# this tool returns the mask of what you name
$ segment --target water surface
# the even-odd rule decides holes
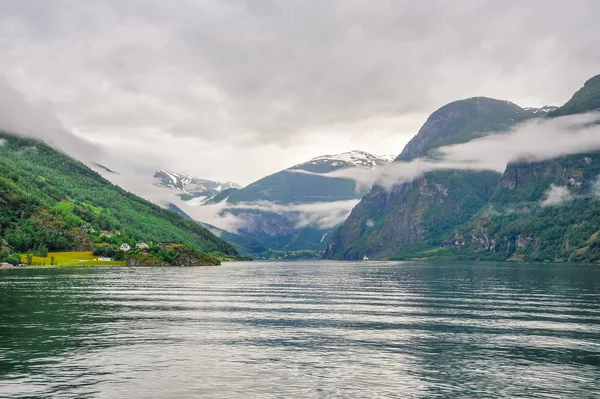
[[[596,265],[555,265],[305,261],[239,263],[203,268],[74,268],[11,270],[0,271],[0,397],[123,398],[219,398],[242,397],[271,398],[304,397],[493,398],[598,398],[600,390],[600,268]]]

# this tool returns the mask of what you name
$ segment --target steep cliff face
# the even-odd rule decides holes
[[[453,171],[429,173],[418,179],[386,190],[375,186],[355,208],[350,217],[332,236],[326,256],[330,258],[356,259],[366,255],[373,258],[386,257],[395,259],[424,258],[554,261],[600,261],[600,152],[561,157],[543,162],[523,162],[509,165],[501,177],[495,173]],[[407,145],[397,160],[406,161],[425,156],[435,157],[435,147],[463,142],[482,136],[506,131],[515,124],[531,117],[555,117],[600,110],[600,75],[591,78],[563,107],[524,110],[511,103],[484,98],[477,98],[451,103],[433,113],[414,139]]]
[[[510,164],[507,168],[496,191],[485,208],[460,230],[465,239],[463,245],[452,248],[456,255],[480,259],[550,261],[600,261],[600,152],[573,155],[542,162]],[[549,113],[550,118],[600,110],[600,74],[586,82],[566,104]]]
[[[375,185],[354,209],[346,222],[333,233],[325,257],[340,259],[358,259],[366,255],[373,258],[389,257],[405,250],[440,245],[448,233],[456,226],[466,222],[488,201],[500,179],[500,174],[492,172],[460,171],[430,172],[418,179],[390,188]],[[535,115],[511,103],[482,97],[477,97],[448,104],[432,114],[416,136],[410,141],[396,160],[406,161],[425,156],[435,156],[435,148],[445,145],[465,142],[478,137],[505,131],[517,123]]]
[[[365,255],[371,258],[379,258],[392,256],[403,250],[413,249],[441,245],[448,231],[455,226],[466,222],[487,202],[500,178],[499,174],[492,172],[446,171],[427,174],[421,178],[408,183],[396,186],[389,190],[382,187],[376,187],[368,193],[354,209],[347,221],[334,233],[329,243],[326,256],[330,258],[345,259],[360,259]]]
[[[600,261],[600,180],[600,153],[574,155],[544,162],[513,164],[507,168],[495,193],[481,212],[460,231],[465,238],[464,243],[454,248],[458,255],[477,259],[551,261]]]

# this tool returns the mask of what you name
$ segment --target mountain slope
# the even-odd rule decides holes
[[[368,169],[385,165],[389,163],[389,158],[381,157],[360,151],[353,151],[346,153],[321,156],[268,176],[253,183],[240,190],[232,192],[227,201],[233,203],[259,201],[268,201],[278,204],[325,202],[340,201],[359,198],[368,190],[362,189],[357,190],[355,182],[349,179],[325,177],[316,175],[347,168],[353,168]]]
[[[494,260],[569,261],[600,261],[600,152],[557,157],[551,160],[536,162],[522,161],[508,165],[502,176],[493,174],[486,178],[479,172],[452,171],[429,173],[411,182],[387,190],[376,186],[353,211],[350,217],[334,234],[326,254],[329,258],[342,258],[355,259],[364,255],[397,259],[471,259]],[[434,149],[440,145],[477,137],[479,133],[465,135],[464,125],[474,125],[469,121],[458,122],[452,117],[458,113],[454,111],[428,119],[435,125],[424,127],[398,158],[407,161],[419,156],[435,154]],[[528,109],[521,116],[544,116],[548,118],[596,110],[600,109],[600,75],[588,81],[564,106],[558,108]],[[477,128],[492,133],[498,126],[498,115],[492,118],[494,129]],[[468,200],[459,207],[461,197]],[[478,117],[477,125],[486,120]],[[502,115],[503,109],[495,108]]]
[[[158,170],[153,177],[157,180],[156,186],[181,191],[180,196],[182,200],[188,200],[192,198],[203,197],[212,197],[219,194],[225,190],[230,189],[240,189],[241,186],[232,182],[220,182],[203,179],[188,175],[164,170]]]
[[[124,241],[178,242],[204,252],[236,256],[237,252],[232,245],[217,237],[204,228],[175,214],[148,202],[110,183],[88,167],[40,142],[21,138],[1,133],[0,138],[0,214],[0,236],[5,245],[18,252],[23,252],[42,246],[52,251],[91,250],[101,235],[105,241],[110,237]]]
[[[508,165],[494,194],[485,208],[468,223],[459,229],[459,235],[465,240],[449,247],[456,256],[472,258],[501,260],[564,261],[600,261],[600,152],[566,156],[543,162],[521,162]],[[600,109],[600,74],[588,80],[566,104],[551,112],[548,116],[564,116]]]
[[[250,257],[250,256],[267,251],[268,250],[257,241],[251,237],[232,233],[207,223],[199,221],[198,223],[216,236],[232,244],[238,251],[241,255]],[[180,215],[186,220],[193,221],[193,219],[180,208],[177,206],[171,203],[167,209]]]
[[[257,250],[261,248],[286,251],[307,250],[324,250],[327,242],[325,238],[340,221],[344,219],[354,204],[367,190],[358,189],[354,181],[350,179],[325,177],[320,174],[348,168],[357,169],[371,169],[390,163],[393,157],[387,156],[380,157],[361,151],[352,151],[347,153],[321,156],[291,167],[259,180],[241,189],[231,188],[225,190],[204,202],[204,206],[219,204],[220,216],[233,218],[238,221],[235,233],[235,241],[246,249]],[[230,240],[230,236],[220,235]]]
[[[427,173],[422,177],[389,189],[376,184],[354,209],[347,220],[334,233],[328,245],[326,257],[342,259],[359,259],[366,255],[374,258],[394,255],[406,247],[426,247],[439,245],[453,226],[466,222],[487,202],[500,178],[498,173],[483,171],[441,171]],[[440,108],[431,115],[417,134],[406,146],[396,161],[409,161],[422,157],[435,156],[435,148],[445,145],[466,142],[478,137],[505,131],[521,121],[533,117],[533,112],[527,111],[512,103],[483,97],[477,97],[451,103]]]
[[[574,155],[543,162],[510,164],[507,168],[496,191],[484,209],[469,223],[458,229],[459,245],[450,246],[458,256],[472,258],[496,260],[565,261],[600,261],[600,171],[600,152]]]
[[[435,111],[427,120],[416,136],[407,144],[401,153],[395,160],[400,161],[408,161],[431,154],[433,149],[446,145],[463,143],[476,138],[499,132],[503,132],[523,120],[536,116],[535,109],[526,110],[508,101],[502,101],[485,97],[475,97],[450,103]]]
[[[576,114],[596,110],[600,110],[600,73],[586,81],[583,87],[575,93],[569,101],[562,106],[550,113],[549,116],[553,117]]]

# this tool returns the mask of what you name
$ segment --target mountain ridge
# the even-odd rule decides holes
[[[138,242],[176,242],[202,252],[237,256],[237,250],[227,242],[216,237],[206,229],[126,191],[110,182],[84,164],[54,149],[42,142],[0,132],[0,139],[3,143],[0,147],[0,242],[8,251],[25,252],[38,248],[54,251],[90,250],[99,245],[134,244]]]
[[[595,219],[589,210],[596,210],[600,214],[599,202],[594,195],[582,196],[567,187],[588,187],[598,184],[596,166],[598,154],[575,155],[542,162],[509,164],[504,173],[454,170],[430,172],[410,182],[397,185],[390,189],[375,185],[353,210],[348,219],[332,234],[325,257],[335,259],[359,259],[366,255],[372,258],[409,259],[462,258],[466,259],[555,261],[560,260],[600,260],[600,253],[594,237],[600,236],[600,220]],[[404,162],[434,155],[435,148],[443,145],[463,143],[487,135],[506,132],[517,123],[532,118],[548,118],[599,109],[600,75],[591,79],[562,107],[551,106],[523,109],[510,102],[480,97],[453,102],[435,111],[396,159]],[[544,205],[544,196],[551,197],[554,190],[567,199],[565,209]],[[519,202],[526,193],[536,193],[530,199],[534,205],[524,214],[514,213],[516,209],[523,209]],[[553,219],[562,221],[554,236],[538,231],[544,226],[553,226]],[[506,215],[497,211],[499,198],[511,198]],[[574,223],[558,216],[561,209],[579,223]],[[568,235],[574,229],[578,231],[576,239]],[[585,232],[576,229],[578,225],[587,226]],[[511,174],[519,177],[517,181],[510,178]],[[580,209],[576,214],[569,206]],[[552,253],[552,246],[560,249]],[[524,176],[530,176],[525,184]],[[518,181],[526,187],[520,188]]]
[[[258,180],[241,189],[230,188],[204,201],[201,206],[220,204],[219,213],[220,217],[232,216],[239,221],[239,226],[229,233],[238,235],[231,242],[239,242],[242,237],[244,247],[259,248],[255,243],[267,249],[280,250],[325,250],[327,242],[322,238],[329,234],[335,225],[323,225],[316,222],[311,224],[299,226],[300,221],[304,218],[303,207],[308,206],[318,207],[324,204],[340,204],[347,207],[346,201],[358,200],[366,191],[357,190],[357,185],[352,179],[332,178],[319,175],[337,170],[349,168],[366,169],[381,167],[391,162],[392,157],[379,156],[356,150],[337,154],[322,155],[292,166]],[[330,215],[324,212],[322,218]]]
[[[188,200],[193,198],[204,197],[210,198],[225,190],[232,188],[239,189],[243,187],[236,183],[228,181],[222,182],[199,178],[191,175],[174,172],[163,169],[160,169],[155,172],[153,178],[159,181],[154,184],[159,187],[180,191],[182,200]]]

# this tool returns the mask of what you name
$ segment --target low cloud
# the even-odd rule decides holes
[[[340,178],[354,181],[356,185],[356,191],[357,193],[366,188],[369,189],[376,180],[380,178],[386,169],[382,168],[389,168],[390,164],[385,166],[367,169],[365,168],[346,168],[323,174],[321,173],[312,172],[300,169],[289,169],[284,171],[290,173],[309,174],[307,175],[321,176],[331,178]]]
[[[165,208],[170,204],[174,204],[195,220],[210,224],[227,231],[234,232],[248,226],[252,221],[242,213],[235,212],[245,210],[265,212],[269,212],[284,216],[291,221],[295,228],[313,227],[321,229],[326,229],[334,227],[346,220],[353,208],[358,203],[360,199],[341,201],[283,205],[267,201],[246,202],[231,204],[224,201],[217,204],[202,204],[201,199],[196,198],[189,201],[181,201],[177,196],[180,192],[154,186],[150,183],[150,179],[136,174],[115,174],[101,169],[97,169],[103,176],[122,188]]]
[[[248,202],[233,205],[228,204],[226,209],[233,209],[238,210],[242,209],[253,210],[257,210],[263,212],[271,212],[285,216],[294,223],[296,228],[313,227],[325,229],[334,227],[345,221],[354,207],[359,201],[359,199],[351,200],[328,202],[322,202],[299,204],[282,205],[266,201]]]
[[[13,88],[7,80],[0,78],[0,130],[12,134],[42,141],[56,149],[75,157],[85,162],[89,162],[93,159],[102,158],[102,150],[87,140],[81,138],[66,129],[54,115],[51,109],[42,105],[29,102],[23,95]]]
[[[546,198],[540,202],[541,207],[556,206],[560,206],[571,201],[575,198],[568,188],[563,186],[559,186],[552,184],[550,188],[546,194]]]
[[[599,175],[596,180],[594,184],[592,189],[592,193],[597,197],[600,198],[600,175]]]
[[[395,162],[380,169],[369,170],[344,169],[321,175],[333,178],[346,178],[355,180],[359,186],[375,184],[388,188],[413,180],[428,172],[439,170],[489,170],[503,173],[509,163],[524,161],[530,162],[547,160],[562,156],[600,150],[600,113],[594,112],[583,114],[547,119],[533,119],[520,124],[507,133],[492,135],[461,144],[437,148],[438,159],[422,158],[407,162]]]

